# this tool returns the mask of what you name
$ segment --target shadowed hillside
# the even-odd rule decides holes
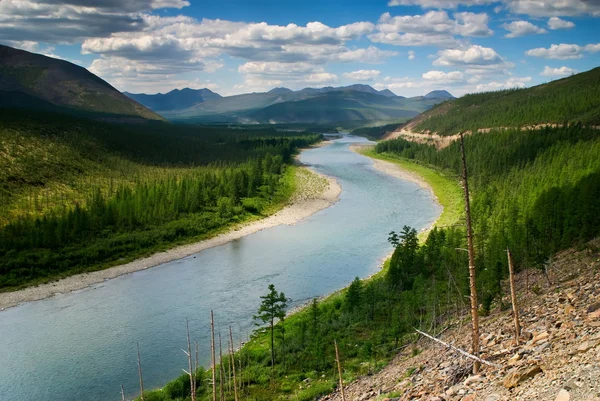
[[[161,120],[160,116],[124,95],[100,78],[81,67],[69,62],[0,45],[0,108],[22,108],[52,111],[66,111],[79,114],[108,117],[119,116],[133,117],[154,120]]]

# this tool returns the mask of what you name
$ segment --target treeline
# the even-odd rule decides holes
[[[260,214],[289,197],[294,188],[293,173],[287,166],[297,149],[319,141],[322,136],[313,134],[281,134],[271,131],[206,130],[202,128],[171,126],[163,124],[145,127],[114,126],[52,115],[37,115],[25,122],[17,115],[0,129],[3,141],[0,180],[3,190],[3,224],[0,228],[0,288],[15,287],[45,279],[101,267],[107,263],[184,241],[188,238],[204,236],[229,224],[240,221],[252,214]]]
[[[353,130],[351,133],[353,135],[366,137],[368,139],[376,141],[382,139],[387,133],[392,132],[398,128],[402,124],[398,123],[390,124],[381,126],[369,127],[364,127]]]
[[[525,131],[513,130],[468,136],[464,139],[473,193],[472,213],[474,228],[481,290],[487,308],[500,290],[499,281],[507,275],[506,247],[510,247],[518,267],[532,267],[544,265],[554,253],[574,245],[580,244],[600,234],[600,216],[598,212],[600,193],[600,134],[597,130],[583,127],[579,123],[564,128],[548,128],[538,131]],[[460,173],[459,142],[439,151],[432,146],[397,139],[380,143],[376,147],[376,152],[392,154],[438,168],[452,171],[457,177]]]
[[[427,130],[441,134],[452,135],[465,130],[476,130],[480,128],[516,127],[548,123],[563,124],[577,122],[592,125],[600,125],[600,67],[583,73],[526,89],[514,89],[465,95],[448,103],[444,103],[424,114],[425,118],[415,127],[417,131]]]

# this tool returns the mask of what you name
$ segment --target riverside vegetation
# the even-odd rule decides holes
[[[380,369],[403,347],[414,339],[414,327],[437,333],[445,319],[465,309],[469,291],[464,229],[462,225],[460,191],[456,178],[461,168],[458,142],[440,151],[433,146],[397,139],[378,143],[372,155],[411,166],[413,170],[429,171],[424,177],[433,187],[445,209],[437,227],[426,236],[420,236],[408,226],[389,236],[396,250],[381,272],[368,280],[355,279],[349,287],[321,301],[315,300],[299,312],[287,317],[276,325],[275,363],[272,367],[269,334],[261,330],[256,331],[252,340],[236,353],[236,360],[243,367],[237,374],[244,400],[281,399],[312,400],[337,388],[334,339],[340,347],[345,382]],[[481,298],[480,313],[486,315],[495,303],[502,306],[502,279],[508,275],[506,248],[511,249],[518,270],[534,267],[543,268],[557,251],[586,242],[600,233],[600,218],[597,212],[597,200],[600,196],[600,136],[597,130],[574,124],[569,126],[531,131],[510,130],[467,136],[465,144],[473,194],[472,211],[477,253],[477,285]],[[186,400],[190,393],[189,380],[186,388],[187,375],[148,395],[145,400]],[[211,392],[207,384],[198,380],[198,399],[209,399]],[[226,391],[225,399],[233,399],[233,395]],[[225,388],[231,384],[226,379]]]
[[[317,134],[283,133],[268,129],[244,130],[149,123],[138,125],[120,125],[103,123],[51,113],[5,110],[0,112],[0,211],[0,290],[7,290],[116,264],[181,243],[204,238],[237,223],[270,213],[287,201],[294,191],[294,167],[290,166],[292,156],[298,149],[319,141],[323,137]]]

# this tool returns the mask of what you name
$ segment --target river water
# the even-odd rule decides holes
[[[420,229],[430,224],[441,211],[428,192],[411,183],[388,176],[375,170],[370,159],[348,150],[348,144],[367,141],[360,137],[346,136],[329,146],[303,151],[300,160],[322,173],[335,177],[343,188],[339,202],[293,226],[278,226],[170,263],[116,278],[86,289],[19,306],[0,312],[0,401],[120,401],[120,384],[124,385],[129,398],[138,393],[137,363],[135,345],[139,340],[146,389],[159,387],[182,373],[181,368],[187,368],[187,358],[181,350],[186,346],[185,319],[189,318],[192,336],[199,341],[201,363],[209,363],[209,312],[214,309],[216,329],[225,334],[229,325],[233,326],[235,339],[244,338],[255,328],[251,318],[271,282],[293,300],[291,307],[336,290],[350,283],[356,276],[365,277],[375,272],[381,261],[392,249],[387,241],[388,233],[407,225]]]

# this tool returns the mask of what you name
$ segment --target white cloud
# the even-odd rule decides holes
[[[552,77],[561,77],[571,75],[577,73],[577,71],[571,68],[565,66],[558,68],[552,68],[548,66],[545,66],[544,70],[540,73],[541,76]]]
[[[433,70],[422,74],[422,78],[428,81],[435,81],[441,83],[447,83],[454,82],[463,81],[464,77],[463,73],[459,71],[452,71],[447,73],[442,71]]]
[[[475,91],[478,92],[490,91],[506,89],[517,88],[523,88],[533,79],[530,77],[522,77],[520,78],[516,77],[512,77],[504,81],[491,81],[483,84],[479,84],[475,87]]]
[[[596,43],[598,44],[589,44],[585,46],[584,47],[584,51],[592,53],[595,53],[600,51],[600,43]]]
[[[488,17],[486,13],[477,14],[468,12],[454,13],[454,20],[444,11],[430,11],[422,15],[406,15],[393,17],[388,13],[384,13],[380,18],[376,27],[377,31],[369,35],[370,40],[377,43],[383,43],[401,46],[426,46],[453,47],[459,43],[455,36],[470,37],[479,37],[490,36],[493,32],[488,26]]]
[[[377,78],[380,74],[380,70],[359,70],[343,74],[344,78],[354,81],[371,81]]]
[[[503,0],[511,12],[518,14],[524,14],[536,17],[549,17],[572,16],[587,15],[596,16],[600,16],[600,3],[596,0],[553,0],[549,1],[533,0]]]
[[[321,73],[317,73],[311,74],[307,77],[306,82],[310,84],[319,84],[323,85],[329,83],[333,83],[338,81],[338,79],[337,75],[330,73],[325,72]]]
[[[412,50],[408,52],[408,59],[410,60],[414,60],[416,57],[415,51],[412,51]]]
[[[548,20],[548,25],[549,29],[553,30],[564,29],[569,29],[574,27],[575,25],[573,22],[564,20],[557,17],[553,17]]]
[[[549,0],[545,1],[541,0],[389,0],[388,6],[420,6],[425,9],[431,8],[444,9],[454,9],[460,6],[471,6],[502,3],[502,6],[495,6],[495,12],[498,13],[504,8],[516,14],[523,14],[535,17],[552,17],[589,15],[596,16],[600,16],[600,3],[596,0]]]
[[[438,58],[433,61],[433,66],[450,67],[460,67],[467,68],[467,73],[482,73],[488,71],[499,71],[514,67],[513,65],[505,61],[494,49],[483,47],[476,44],[465,49],[450,49],[439,51],[437,54]]]
[[[391,0],[388,2],[388,6],[420,6],[424,8],[439,8],[452,9],[456,8],[460,5],[468,6],[483,5],[493,3],[498,0]]]
[[[281,26],[263,23],[245,23],[220,20],[206,20],[198,21],[189,17],[164,17],[144,15],[145,28],[141,31],[116,33],[106,38],[91,38],[84,41],[82,47],[83,53],[98,54],[108,64],[115,58],[133,60],[134,72],[142,70],[151,71],[158,65],[162,71],[162,65],[171,65],[175,71],[214,71],[222,63],[217,59],[226,55],[247,61],[239,71],[245,78],[245,82],[237,87],[258,90],[266,89],[268,85],[332,82],[338,78],[323,70],[322,66],[331,63],[342,63],[359,62],[377,64],[398,52],[382,50],[374,46],[363,48],[351,48],[346,45],[348,41],[359,38],[375,28],[371,22],[359,22],[337,27],[330,27],[319,22],[311,22],[303,26],[292,24]],[[105,68],[103,78],[110,80],[115,72]]]
[[[239,66],[238,70],[244,77],[244,83],[236,86],[239,90],[264,91],[269,90],[276,86],[285,85],[297,89],[312,85],[319,85],[321,86],[334,83],[338,81],[338,76],[332,73],[327,72],[323,67],[305,63],[259,62],[248,62]]]
[[[536,34],[542,34],[548,32],[544,29],[539,27],[527,21],[512,21],[514,22],[502,24],[502,27],[506,30],[510,32],[505,35],[505,37],[510,38],[514,38],[527,35]]]
[[[584,46],[580,46],[575,44],[553,44],[548,48],[537,48],[526,51],[525,54],[534,57],[541,57],[549,59],[558,59],[562,60],[569,59],[575,59],[582,58],[584,52],[595,53],[600,51],[600,43],[595,44],[589,44]]]

